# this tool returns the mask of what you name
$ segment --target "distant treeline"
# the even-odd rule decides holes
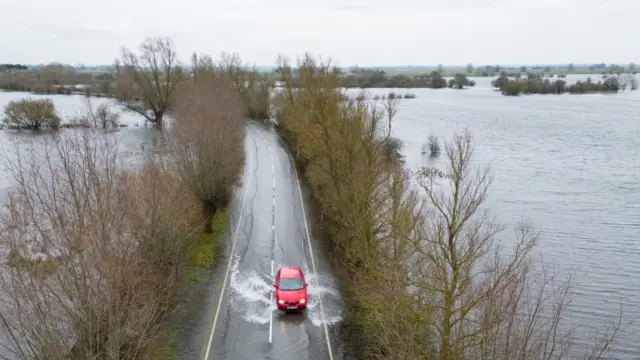
[[[74,67],[60,64],[50,64],[38,69],[27,70],[23,65],[14,65],[24,67],[13,69],[25,71],[0,71],[0,89],[11,91],[19,91],[32,92],[40,94],[89,94],[94,95],[109,96],[112,91],[113,83],[115,79],[111,73],[104,73],[78,72]]]
[[[488,65],[476,66],[470,63],[463,67],[447,67],[441,64],[433,68],[419,66],[406,68],[380,67],[367,67],[361,68],[357,66],[349,68],[339,68],[343,74],[353,74],[367,72],[385,72],[389,75],[419,75],[429,74],[433,71],[438,71],[443,77],[452,77],[459,73],[463,73],[468,76],[481,77],[490,77],[497,76],[504,72],[514,76],[519,73],[522,74],[531,73],[563,76],[569,74],[615,74],[620,72],[636,74],[637,68],[635,63],[630,63],[626,66],[602,63],[587,65],[575,65],[572,63],[565,65],[542,65],[520,66]],[[90,66],[80,65],[73,66],[59,63],[52,63],[47,65],[0,64],[0,71],[7,70],[20,70],[37,69],[52,65],[64,67],[79,71],[87,70],[102,71],[113,71],[113,65]],[[271,73],[275,78],[279,77],[271,70],[263,69],[263,73]]]
[[[72,66],[53,63],[38,69],[29,69],[25,66],[17,64],[0,65],[0,69],[15,69],[11,71],[0,71],[0,89],[11,91],[23,91],[44,94],[79,94],[101,96],[114,96],[115,76],[108,72],[92,72],[78,71]],[[637,80],[631,75],[636,65],[630,64],[628,68],[612,65],[599,70],[606,72],[604,80],[596,82],[590,79],[569,86],[563,79],[567,75],[559,74],[555,80],[549,78],[544,74],[529,72],[529,68],[522,67],[521,72],[511,72],[503,70],[500,75],[492,84],[505,95],[532,94],[559,94],[567,92],[577,94],[595,92],[616,92],[620,90],[637,88]],[[461,89],[475,85],[475,81],[467,79],[468,74],[459,72],[448,75],[442,67],[428,73],[404,74],[395,74],[376,69],[354,67],[350,69],[338,69],[340,85],[345,88],[423,88],[440,89],[444,88]],[[270,75],[263,74],[264,79],[271,84],[280,79],[280,74],[275,72]],[[470,63],[466,71],[474,73],[476,69]],[[291,81],[298,82],[294,68]],[[490,69],[482,68],[489,71],[500,70],[500,65]],[[184,72],[189,72],[189,68],[183,68]]]
[[[437,89],[450,87],[451,88],[462,89],[467,86],[474,86],[476,82],[468,80],[467,76],[461,73],[457,74],[451,79],[447,80],[440,71],[433,71],[428,74],[420,74],[411,76],[402,74],[398,75],[390,75],[383,71],[379,70],[365,70],[353,71],[345,75],[341,78],[343,87],[348,88],[428,88]]]
[[[5,70],[27,70],[28,68],[27,66],[19,64],[0,64],[0,71]]]
[[[492,86],[501,91],[503,95],[510,96],[516,96],[522,94],[561,94],[566,93],[575,94],[598,93],[615,93],[619,91],[628,89],[633,90],[638,90],[638,82],[634,75],[622,73],[611,75],[604,75],[602,81],[594,82],[590,77],[583,81],[579,81],[573,84],[569,85],[562,79],[553,80],[547,77],[534,74],[529,74],[525,77],[510,77],[505,72],[492,82]]]
[[[345,72],[344,70],[334,69],[339,75],[337,78],[341,87],[348,88],[360,88],[364,89],[371,88],[430,88],[434,89],[449,88],[462,89],[469,86],[475,86],[475,82],[468,79],[466,75],[462,73],[458,73],[448,79],[439,71],[431,71],[430,73],[410,75],[406,74],[399,74],[393,75],[381,70],[375,69],[361,69],[355,68]],[[293,81],[295,85],[299,85],[299,79],[295,69],[290,80]],[[275,73],[273,76],[274,80],[280,80],[279,74]]]
[[[34,69],[23,71],[8,71],[0,72],[0,89],[11,91],[21,91],[45,94],[84,94],[104,96],[112,95],[115,78],[110,72],[89,72],[77,71],[74,67],[60,64],[50,64],[38,69]],[[441,72],[433,71],[427,74],[409,75],[392,75],[380,70],[365,70],[353,71],[340,74],[341,86],[347,88],[430,88],[435,89],[447,88],[461,89],[475,85],[474,81],[468,79],[464,73],[458,73],[448,79]],[[279,79],[279,74],[274,73],[271,78],[272,82]],[[295,74],[292,78],[297,82]],[[190,71],[185,68],[185,72]]]
[[[516,76],[516,74],[525,74],[529,73],[538,74],[557,75],[562,78],[568,74],[607,74],[628,73],[636,74],[636,65],[632,62],[626,67],[614,64],[609,65],[602,63],[586,66],[575,66],[573,63],[566,66],[550,66],[544,65],[512,67],[508,67],[497,65],[488,65],[476,67],[471,64],[467,64],[466,69],[466,73],[471,76],[492,77],[506,72],[510,76]],[[438,68],[441,72],[446,72],[440,64]]]
[[[422,67],[413,67],[393,68],[389,67],[379,68],[360,68],[356,66],[349,69],[343,69],[344,72],[383,70],[392,75],[412,75],[427,74],[434,70],[437,71],[445,77],[452,77],[459,73],[463,73],[468,76],[479,77],[493,77],[505,72],[512,76],[531,73],[545,75],[556,75],[560,77],[570,74],[613,74],[621,72],[636,74],[636,64],[630,63],[627,67],[614,64],[608,65],[600,62],[600,64],[582,65],[577,66],[573,64],[552,66],[548,65],[518,66],[486,65],[477,67],[472,64],[467,64],[466,67],[447,67],[441,64],[434,68]]]

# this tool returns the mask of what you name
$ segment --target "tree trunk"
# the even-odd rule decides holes
[[[163,129],[164,111],[159,111],[154,113],[154,125],[157,129],[161,130]]]
[[[203,209],[203,213],[205,222],[204,231],[207,234],[212,234],[213,232],[213,226],[212,221],[217,209],[215,205],[211,204],[204,204]]]

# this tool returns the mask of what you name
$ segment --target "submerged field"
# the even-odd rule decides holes
[[[620,333],[613,357],[623,359],[637,358],[640,352],[635,343],[635,335],[640,329],[640,311],[635,304],[640,291],[640,281],[634,274],[640,270],[640,189],[640,92],[623,92],[612,95],[561,95],[504,97],[490,87],[491,78],[477,78],[475,87],[463,91],[415,89],[405,91],[396,89],[369,89],[369,95],[384,94],[390,91],[415,93],[416,99],[403,99],[393,127],[393,134],[403,141],[407,164],[412,168],[437,164],[439,160],[421,155],[421,147],[428,135],[433,134],[444,140],[455,132],[468,127],[477,139],[476,161],[480,164],[490,164],[495,174],[495,181],[489,199],[489,207],[508,226],[525,217],[532,221],[541,234],[537,252],[561,274],[573,274],[575,294],[571,309],[571,319],[581,326],[601,325],[616,316],[621,303],[625,323],[633,322]],[[123,150],[134,157],[143,151],[158,145],[160,137],[156,131],[142,127],[143,122],[135,116],[124,116],[121,121],[131,126],[119,131]],[[61,116],[70,117],[81,115],[85,111],[82,96],[53,96]],[[37,135],[0,130],[0,143],[4,149],[14,141],[37,143]],[[29,95],[24,93],[0,93],[0,109],[9,101]],[[4,191],[11,185],[4,174],[0,173],[0,191]],[[587,75],[568,75],[567,82],[584,79]]]

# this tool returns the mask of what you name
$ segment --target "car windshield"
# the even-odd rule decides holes
[[[279,290],[288,291],[300,290],[303,289],[303,285],[300,278],[281,278],[280,281],[279,286]]]

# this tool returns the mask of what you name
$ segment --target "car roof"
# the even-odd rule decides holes
[[[297,278],[301,277],[302,273],[300,267],[296,266],[285,266],[280,268],[280,276],[286,278]]]

